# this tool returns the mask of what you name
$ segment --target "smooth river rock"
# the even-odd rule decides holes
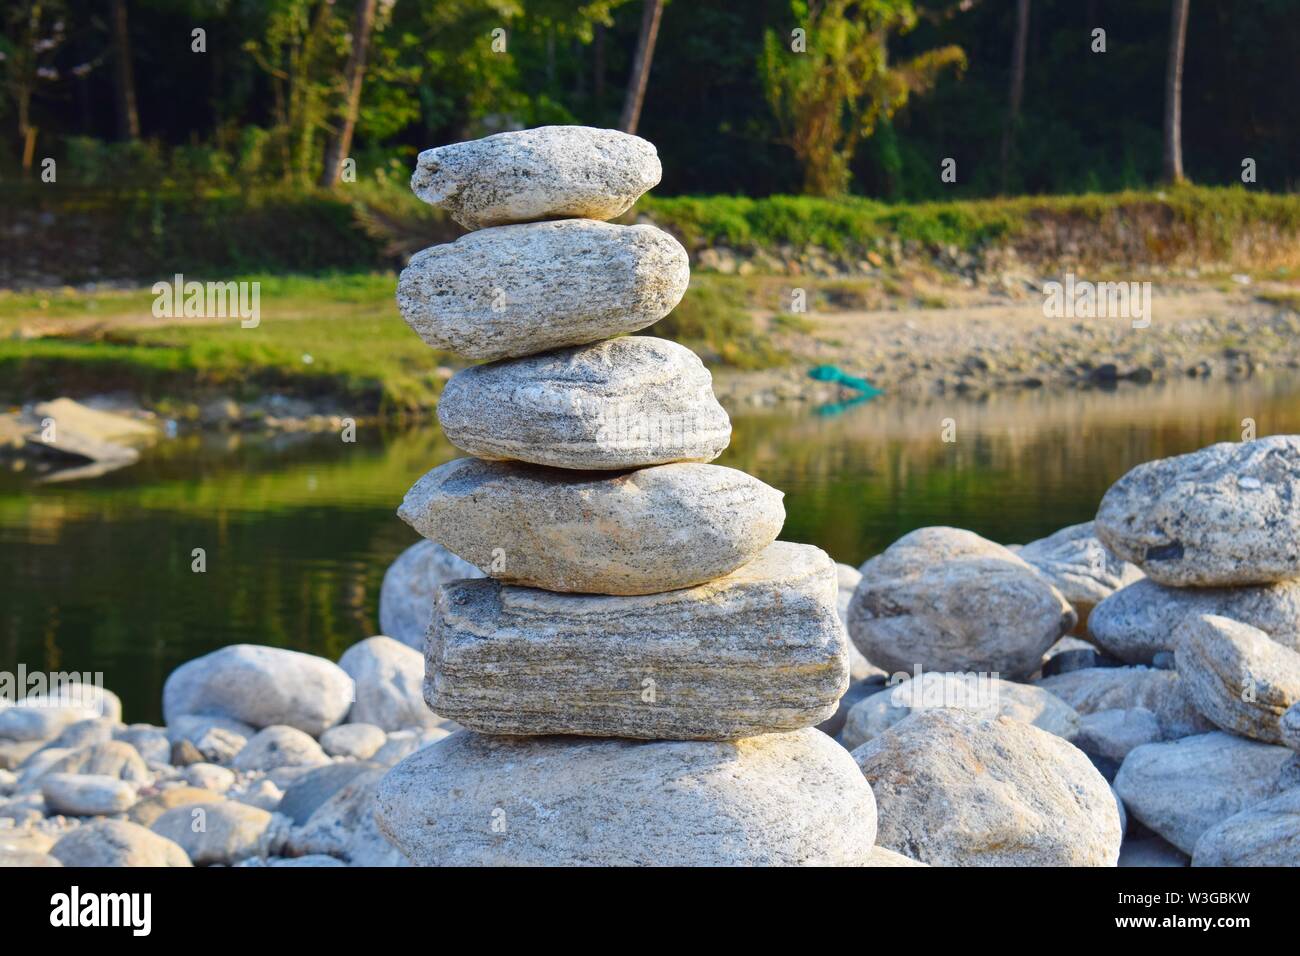
[[[1300,654],[1273,641],[1261,630],[1226,618],[1205,615],[1186,620],[1175,657],[1177,670],[1195,707],[1220,729],[1276,745],[1284,742],[1279,720],[1300,698]]]
[[[483,734],[566,734],[644,738],[723,740],[813,726],[832,715],[849,682],[844,631],[835,613],[836,580],[833,561],[813,546],[778,542],[733,574],[694,588],[636,597],[566,595],[484,581],[457,582],[442,589],[428,652],[425,695],[431,709]]]
[[[742,471],[709,464],[677,463],[617,474],[573,472],[531,465],[464,458],[443,464],[422,477],[407,493],[398,513],[408,524],[501,581],[554,591],[620,595],[643,595],[692,586],[727,574],[754,558],[776,538],[784,521],[783,494]]]
[[[377,817],[381,830],[417,865],[667,866],[866,865],[873,857],[876,809],[870,789],[848,752],[819,731],[807,729],[728,742],[653,741],[571,738],[509,738],[461,732],[402,761],[379,784]]]
[[[1072,739],[1079,729],[1079,715],[1065,702],[1040,687],[974,675],[927,672],[921,676],[881,690],[858,703],[848,712],[840,741],[849,749],[857,748],[916,711],[934,708],[958,708],[985,718],[1000,716],[1030,724],[1062,738]]]
[[[850,603],[848,628],[853,641],[868,660],[890,672],[910,673],[917,667],[932,671],[996,673],[1000,677],[1025,678],[1039,669],[1044,652],[1073,628],[1078,618],[1062,595],[1044,576],[1012,552],[967,530],[932,526],[909,533],[861,567],[862,578]]]
[[[410,187],[420,199],[442,209],[467,229],[559,218],[612,219],[628,211],[638,198],[659,182],[662,172],[655,146],[642,138],[615,130],[578,126],[547,126],[499,134],[421,151]]]
[[[1110,787],[1081,751],[1062,739],[1028,724],[1001,717],[987,719],[963,710],[947,708],[917,711],[851,753],[870,784],[878,804],[879,844],[917,860],[941,866],[1115,866],[1122,836],[1118,806]]]
[[[1269,745],[1217,731],[1173,741],[1140,746],[1128,754],[1115,780],[1115,787],[1129,811],[1140,822],[1190,856],[1200,838],[1209,828],[1278,793],[1278,775],[1293,753],[1286,748]]]
[[[679,461],[712,461],[727,447],[731,432],[730,420],[713,395],[711,374],[692,351],[673,342],[648,336],[626,336],[599,343],[466,368],[452,377],[439,398],[436,414],[450,442],[481,460],[514,460],[570,469],[627,469]]]
[[[475,360],[493,360],[523,356],[556,348],[590,343],[650,326],[677,306],[689,282],[688,254],[671,235],[650,225],[620,226],[585,220],[562,221],[504,226],[468,234],[451,243],[434,246],[414,255],[399,277],[397,300],[403,318],[427,345]]]
[[[1241,443],[1219,443],[1189,454],[1141,464],[1123,476],[1103,497],[1096,519],[1097,535],[1116,555],[1141,567],[1155,582],[1176,587],[1259,585],[1300,576],[1300,451],[1300,436],[1279,435]]]
[[[1300,651],[1300,579],[1268,585],[1225,588],[1179,588],[1163,586],[1147,578],[1124,588],[1100,602],[1089,619],[1089,631],[1094,642],[1111,655],[1128,663],[1148,664],[1162,651],[1176,652],[1181,627],[1187,619],[1202,615],[1215,615],[1243,622],[1263,631],[1278,643]]]
[[[137,791],[135,786],[118,778],[100,774],[49,773],[41,778],[41,792],[51,813],[79,816],[96,816],[120,813],[131,807],[136,801]]]
[[[437,589],[446,581],[482,577],[481,571],[435,542],[423,540],[404,550],[386,571],[382,582],[379,604],[379,623],[383,634],[423,654],[426,634],[436,599]]]
[[[1209,828],[1196,843],[1192,857],[1192,866],[1277,867],[1300,867],[1300,787],[1285,792],[1255,805]]]
[[[335,663],[315,656],[274,647],[241,644],[227,646],[183,664],[170,674],[163,688],[163,710],[168,726],[180,715],[214,716],[235,719],[258,729],[274,725],[285,725],[297,728],[314,737],[344,719],[353,700],[353,681]]]
[[[448,722],[429,711],[423,699],[424,659],[424,641],[419,652],[386,636],[375,636],[359,642],[348,649],[339,660],[339,665],[354,681],[356,698],[348,717],[350,723],[370,724],[385,731],[395,731],[410,727],[435,728]],[[429,625],[435,605],[431,603],[425,630]],[[475,578],[481,577],[476,571]]]
[[[175,842],[152,832],[147,828],[131,822],[105,819],[81,825],[61,838],[49,852],[66,867],[188,867],[192,865],[184,849]]]
[[[1080,617],[1075,632],[1084,633],[1092,609],[1114,592],[1144,578],[1142,571],[1134,565],[1119,559],[1105,548],[1096,536],[1093,521],[1065,528],[1047,537],[1025,545],[1016,552],[1018,556],[1041,571],[1055,585]]]
[[[208,803],[179,806],[165,812],[152,823],[152,830],[182,847],[195,865],[232,864],[249,857],[273,856],[284,846],[291,825],[286,817],[245,804],[225,799]]]
[[[70,725],[97,718],[106,718],[113,722],[121,721],[121,700],[112,692],[92,684],[70,682],[59,686],[50,693],[35,693],[22,698],[11,704],[0,704],[0,741],[28,742],[49,740],[57,736]]]
[[[1216,728],[1194,706],[1181,677],[1176,672],[1136,666],[1132,667],[1103,667],[1077,670],[1041,679],[1037,685],[1061,698],[1082,716],[1108,710],[1143,708],[1153,713],[1159,722],[1163,739],[1175,739],[1209,732]]]

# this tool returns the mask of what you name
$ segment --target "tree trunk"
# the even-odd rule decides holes
[[[593,42],[593,94],[595,106],[598,110],[604,101],[605,91],[605,41],[606,29],[603,24],[596,24]]]
[[[1019,119],[1023,96],[1030,7],[1030,0],[1018,0],[1017,9],[1016,32],[1013,47],[1008,109],[1002,136],[1000,166],[1000,192],[1005,194],[1009,178],[1012,147],[1016,129]]]
[[[112,25],[112,38],[115,66],[114,70],[117,130],[119,140],[134,140],[139,138],[140,132],[132,68],[131,51],[125,0],[113,0],[111,13]]]
[[[352,32],[352,45],[345,71],[346,90],[342,124],[330,139],[326,151],[321,180],[321,187],[329,188],[337,184],[343,163],[350,150],[358,113],[370,39],[378,0],[358,0]]]
[[[1163,179],[1169,183],[1179,183],[1185,180],[1183,169],[1181,139],[1181,102],[1183,67],[1187,26],[1189,11],[1189,0],[1172,0],[1169,51],[1166,80],[1164,122]]]
[[[638,125],[663,7],[663,0],[644,0],[644,10],[637,45],[618,129],[628,133],[635,133]]]

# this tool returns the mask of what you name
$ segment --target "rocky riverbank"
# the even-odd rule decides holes
[[[926,529],[909,535],[858,570],[840,566],[840,612],[855,646],[852,684],[823,730],[851,749],[876,793],[882,845],[921,862],[1085,862],[1112,845],[1103,790],[1088,786],[1087,813],[1048,790],[1020,791],[1031,780],[1112,780],[1128,819],[1120,863],[1296,864],[1300,728],[1300,600],[1293,556],[1300,530],[1289,512],[1268,540],[1241,536],[1230,553],[1218,545],[1202,496],[1228,497],[1231,521],[1246,527],[1300,486],[1300,439],[1273,439],[1214,448],[1136,469],[1107,495],[1097,521],[1012,550],[953,529]],[[172,674],[164,692],[165,727],[121,723],[121,704],[110,691],[72,687],[0,709],[0,858],[13,865],[402,865],[405,861],[374,826],[374,791],[387,766],[457,729],[424,706],[422,634],[442,582],[482,573],[429,541],[395,561],[384,581],[380,622],[387,634],[349,648],[338,663],[276,648],[235,646],[188,663]],[[957,745],[990,749],[981,761],[1014,781],[1005,806],[969,777],[969,766],[943,763]],[[963,842],[952,843],[949,818],[930,817],[906,782],[921,772],[963,819]],[[1142,521],[1167,512],[1181,530],[1181,553],[1153,542]],[[979,832],[999,832],[1013,818],[1026,847],[1019,855],[979,843]],[[1182,488],[1179,501],[1150,500],[1146,487]],[[188,826],[196,809],[209,821],[201,833]],[[1006,815],[1026,800],[1040,811]],[[901,627],[911,638],[906,648],[893,642]]]
[[[879,865],[1300,865],[1300,523],[1287,503],[1300,493],[1300,436],[1221,445],[1134,468],[1102,500],[1097,520],[1028,544],[1003,546],[953,528],[927,528],[911,533],[857,569],[839,565],[837,613],[851,640],[851,685],[817,733],[850,752],[875,795]],[[431,541],[408,548],[385,575],[380,604],[381,637],[368,638],[333,661],[277,648],[237,644],[192,661],[175,670],[164,687],[164,725],[124,724],[119,700],[108,690],[72,684],[20,702],[0,705],[0,865],[403,866],[409,860],[386,839],[376,818],[378,783],[395,763],[416,753],[455,770],[477,736],[430,712],[425,703],[424,631],[444,584],[484,573]]]

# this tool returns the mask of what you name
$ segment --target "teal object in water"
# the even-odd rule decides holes
[[[883,394],[883,391],[870,384],[866,379],[848,375],[835,365],[821,365],[813,368],[808,373],[810,378],[820,381],[832,382],[858,391],[864,395],[873,396]]]

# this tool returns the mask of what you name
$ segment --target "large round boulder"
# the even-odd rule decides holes
[[[1044,652],[1074,627],[1078,617],[1063,596],[1043,575],[1011,551],[966,530],[932,526],[909,533],[861,567],[862,578],[850,603],[848,629],[853,641],[868,660],[890,672],[912,673],[917,667],[932,671],[992,673],[1013,679],[1027,677],[1039,669]]]

